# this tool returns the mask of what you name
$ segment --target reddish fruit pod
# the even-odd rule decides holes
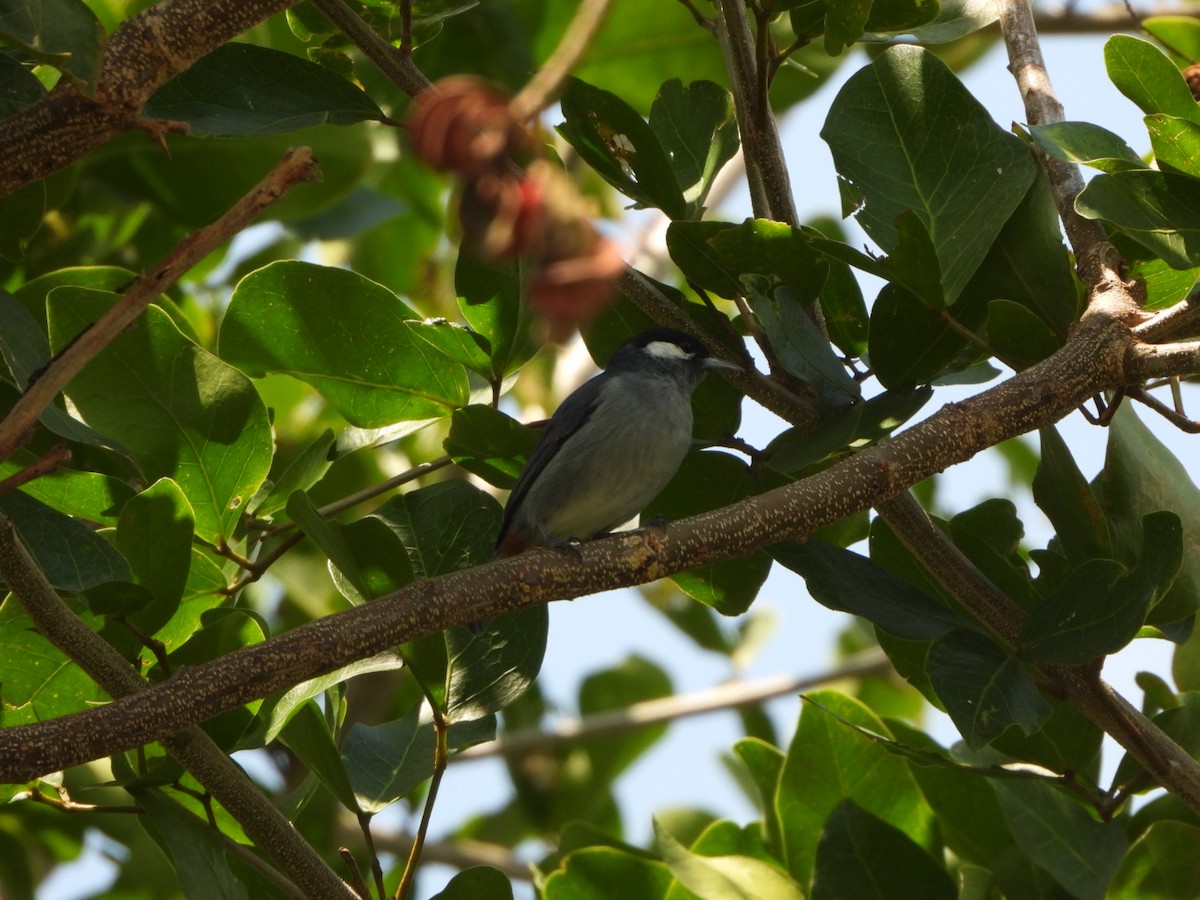
[[[1182,74],[1190,89],[1195,100],[1200,101],[1200,65],[1192,64],[1182,70]]]
[[[548,323],[550,340],[561,341],[568,337],[575,328],[594,317],[612,300],[625,264],[619,249],[613,242],[601,236],[592,229],[593,243],[588,253],[547,262],[538,269],[527,286],[527,296],[531,305]]]
[[[537,254],[541,244],[545,220],[541,183],[513,172],[501,171],[486,171],[465,182],[459,199],[458,212],[464,243],[478,254],[491,259],[506,259],[521,255]]]
[[[434,168],[470,176],[497,165],[518,151],[527,152],[533,140],[522,126],[513,120],[508,105],[508,96],[474,77],[456,76],[441,81],[418,94],[410,107],[405,123],[416,153]]]

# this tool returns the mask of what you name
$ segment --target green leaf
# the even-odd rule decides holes
[[[655,662],[633,654],[617,665],[588,675],[579,686],[579,711],[582,716],[594,716],[624,710],[635,704],[672,696],[673,688],[669,676]],[[664,724],[657,724],[634,732],[591,737],[581,742],[590,760],[592,784],[610,784],[635,762],[667,732]]]
[[[1179,516],[1169,512],[1160,512],[1144,517],[1142,549],[1137,566],[1126,575],[1120,564],[1110,560],[1093,560],[1073,572],[1028,619],[1020,642],[1029,658],[1036,661],[1081,665],[1097,657],[1115,652],[1130,642],[1141,627],[1152,604],[1166,593],[1179,571],[1183,560],[1183,533]],[[1100,571],[1085,579],[1082,574],[1090,568]],[[1121,577],[1105,585],[1114,571]]]
[[[230,43],[219,46],[157,90],[148,100],[142,113],[149,118],[187,122],[193,137],[233,137],[278,134],[323,124],[344,125],[383,118],[383,113],[367,94],[329,69],[288,53],[246,43]]]
[[[1112,880],[1105,897],[1109,900],[1188,900],[1200,894],[1200,857],[1194,851],[1200,844],[1200,827],[1182,822],[1168,820],[1155,822],[1133,843]]]
[[[1109,76],[1115,86],[1148,115],[1161,113],[1200,121],[1200,110],[1179,70],[1159,48],[1146,40],[1128,35],[1114,35],[1105,43],[1104,56]]]
[[[491,560],[502,516],[500,506],[494,498],[461,479],[438,483],[393,497],[373,514],[387,524],[398,536],[408,554],[417,577],[429,578],[481,564]]]
[[[478,720],[503,709],[527,691],[539,673],[545,654],[548,631],[548,611],[544,605],[497,617],[478,635],[465,628],[449,629],[446,634],[446,647],[449,660],[445,715],[449,722],[466,722]]]
[[[913,29],[912,33],[918,42],[925,45],[951,42],[985,28],[998,18],[1000,4],[994,0],[942,0],[940,13],[930,24]]]
[[[191,506],[179,486],[169,478],[163,478],[129,501],[122,510],[116,532],[116,546],[132,567],[135,583],[149,590],[153,597],[153,607],[141,612],[137,620],[143,628],[152,633],[168,621],[178,608],[186,587],[191,561],[195,519]]]
[[[50,362],[50,351],[48,339],[24,304],[0,288],[0,351],[13,377],[14,384],[23,389],[34,375]],[[52,433],[79,443],[110,448],[129,458],[129,451],[111,438],[99,434],[52,403],[39,413],[39,421]],[[37,306],[44,309],[44,300],[38,299]],[[26,295],[37,293],[29,290]],[[25,284],[27,289],[33,282]]]
[[[1047,325],[1025,306],[1009,300],[991,300],[987,308],[987,339],[989,345],[996,355],[1021,368],[1026,368],[1050,356],[1059,349],[1059,341]]]
[[[1147,311],[1159,311],[1174,305],[1186,297],[1192,290],[1200,278],[1200,268],[1176,270],[1157,258],[1135,261],[1129,268],[1129,276],[1141,280],[1146,285],[1147,299],[1142,308]]]
[[[0,683],[3,689],[0,695],[0,724],[6,727],[53,719],[82,710],[107,699],[107,695],[80,668],[36,631],[31,620],[13,596],[9,595],[0,605]],[[94,629],[102,626],[102,620],[84,611],[81,616],[87,626]]]
[[[497,900],[512,900],[513,895],[512,886],[507,876],[498,869],[480,865],[465,869],[454,875],[443,890],[432,896],[430,900]]]
[[[739,149],[739,137],[732,98],[727,90],[711,81],[695,81],[685,87],[680,79],[674,77],[662,85],[650,109],[649,126],[655,133],[673,168],[677,183],[692,211],[699,212],[717,174]]]
[[[675,520],[726,506],[757,492],[757,484],[747,465],[737,458],[726,453],[693,451],[686,456],[678,471],[667,487],[642,513],[641,522],[647,522],[658,517]],[[671,579],[688,595],[726,615],[739,615],[750,607],[770,570],[771,562],[764,552],[757,551],[745,557],[720,561],[672,575]]]
[[[954,883],[942,865],[901,831],[869,813],[850,798],[839,803],[826,822],[818,845],[812,893],[813,900],[838,900],[851,897],[864,900],[871,898],[918,897],[934,900],[953,900],[958,896]]]
[[[1200,266],[1200,181],[1183,175],[1145,170],[1095,176],[1076,198],[1075,209],[1088,219],[1103,219],[1178,270]]]
[[[866,31],[872,35],[889,34],[909,34],[913,29],[929,23],[936,19],[941,11],[941,0],[874,0],[866,24]]]
[[[853,404],[862,397],[860,388],[834,353],[828,339],[818,328],[808,313],[800,297],[787,285],[771,286],[763,276],[748,276],[743,280],[747,285],[752,307],[785,369],[812,386],[823,408],[837,410]]]
[[[414,571],[401,543],[388,522],[375,514],[345,525],[323,517],[305,492],[297,491],[288,499],[287,514],[326,555],[338,590],[353,603],[360,604],[398,589],[414,579]]]
[[[249,512],[256,516],[267,516],[277,512],[285,507],[289,497],[295,492],[309,490],[327,472],[331,463],[330,455],[334,445],[334,431],[327,428],[296,455],[270,486],[270,491],[262,501]]]
[[[954,363],[966,345],[965,337],[947,324],[943,314],[933,311],[917,297],[902,287],[887,283],[881,290],[871,310],[868,351],[874,374],[885,387],[893,389],[931,383]],[[984,309],[967,309],[955,315],[960,324],[973,330],[983,323]]]
[[[919,215],[912,209],[901,211],[894,219],[896,242],[884,264],[891,280],[904,288],[932,310],[941,311],[947,304],[941,262],[929,231]]]
[[[544,893],[546,900],[588,900],[592,898],[621,897],[630,900],[662,900],[674,880],[666,864],[610,847],[589,847],[571,852],[563,861],[563,865],[546,879]]]
[[[497,487],[511,489],[520,473],[526,458],[536,442],[536,434],[505,414],[488,406],[474,404],[453,412],[449,431],[443,446],[455,463]]]
[[[702,288],[727,298],[739,297],[742,292],[740,267],[727,258],[716,253],[711,241],[715,236],[739,227],[729,223],[710,221],[681,221],[673,221],[667,229],[666,242],[672,260],[690,281],[694,282]]]
[[[996,786],[998,798],[1017,844],[1029,859],[1050,873],[1061,886],[1079,900],[1102,900],[1106,895],[1106,889],[1125,852],[1128,842],[1120,822],[1099,823],[1083,808],[1049,785],[1023,781],[1009,781]]]
[[[1071,564],[1076,567],[1091,559],[1108,559],[1113,555],[1107,522],[1099,503],[1075,462],[1066,444],[1053,426],[1040,429],[1041,457],[1032,485],[1034,500],[1054,525],[1062,550]]]
[[[794,542],[773,545],[767,550],[777,561],[803,577],[812,597],[828,608],[864,617],[891,634],[907,640],[930,640],[969,625],[959,613],[944,606],[939,600],[912,584],[903,580],[869,559],[851,551],[811,540],[802,544]]]
[[[60,590],[73,593],[81,592],[108,582],[127,582],[132,580],[132,573],[128,562],[109,542],[83,523],[53,510],[28,496],[20,489],[0,497],[0,511],[11,520],[17,534],[51,585]]]
[[[959,629],[938,639],[929,651],[928,674],[933,687],[969,747],[977,749],[987,745],[1011,725],[1018,725],[1028,734],[1037,729],[1051,712],[1051,708],[1019,661],[998,647],[991,638],[974,631]]]
[[[7,117],[37,102],[47,92],[38,78],[29,71],[22,62],[18,51],[5,49],[0,51],[0,118]]]
[[[472,370],[487,376],[492,375],[492,367],[489,355],[489,342],[479,334],[462,326],[444,319],[432,319],[419,322],[407,322],[406,327],[417,336],[428,343],[449,359]]]
[[[1115,557],[1132,568],[1142,546],[1144,517],[1167,509],[1180,517],[1184,535],[1200,534],[1200,495],[1186,468],[1140,421],[1132,410],[1122,406],[1109,426],[1106,460],[1098,482],[1101,504],[1112,529]],[[1170,592],[1150,611],[1150,624],[1167,624],[1189,618],[1200,606],[1200,556],[1190,553]]]
[[[134,788],[129,791],[145,814],[138,819],[167,856],[176,871],[183,896],[189,900],[245,900],[249,895],[245,887],[230,869],[221,833],[155,790]]]
[[[655,840],[665,862],[678,882],[694,894],[701,897],[719,897],[731,900],[803,900],[804,895],[799,885],[787,875],[764,861],[743,855],[704,855],[691,851],[677,840],[655,818],[654,823]]]
[[[561,98],[561,108],[566,121],[558,127],[559,133],[602,178],[641,206],[658,207],[672,219],[687,217],[688,208],[667,154],[654,131],[635,110],[614,94],[592,86],[576,78],[569,78]]]
[[[808,304],[816,300],[828,276],[828,258],[813,248],[811,241],[812,231],[765,219],[749,219],[743,223],[714,231],[707,239],[707,244],[720,261],[741,281],[740,276],[750,273],[773,277],[790,287],[803,303]],[[690,230],[696,230],[696,223],[687,223]],[[698,223],[702,235],[705,223]]]
[[[842,0],[826,4],[824,48],[830,56],[837,56],[847,47],[860,39],[866,30],[866,23],[872,7],[872,0]]]
[[[909,771],[907,763],[842,725],[825,710],[845,720],[890,737],[888,730],[876,716],[856,700],[833,691],[819,691],[809,695],[822,705],[805,704],[780,777],[776,807],[782,825],[788,870],[801,885],[810,883],[816,858],[818,838],[826,820],[841,801],[850,798],[871,813],[901,831],[919,845],[932,851],[935,845],[933,817]]]
[[[759,738],[748,737],[737,741],[733,747],[734,752],[748,772],[758,792],[759,807],[762,813],[765,829],[765,837],[775,856],[781,857],[783,852],[782,826],[775,806],[775,797],[786,758],[782,751]]]
[[[999,128],[984,109],[934,55],[914,46],[890,47],[873,63],[850,78],[832,105],[822,132],[831,149],[839,173],[867,202],[858,212],[858,221],[877,244],[890,254],[900,245],[896,218],[912,209],[930,237],[941,269],[941,282],[946,303],[953,303],[987,254],[1004,225],[1022,201],[1036,173],[1036,164],[1018,139]]]
[[[1051,156],[1067,162],[1085,165],[1109,173],[1148,167],[1138,154],[1130,148],[1123,138],[1097,125],[1085,122],[1062,122],[1042,125],[1031,125],[1029,130],[1037,146]]]
[[[536,348],[531,335],[532,317],[521,298],[522,266],[520,261],[480,261],[468,253],[459,253],[454,276],[455,289],[459,297],[458,306],[464,318],[473,330],[489,343],[492,375],[501,377],[515,370],[532,355]]]
[[[1160,168],[1194,177],[1200,177],[1200,122],[1192,119],[1161,115],[1146,116],[1146,122],[1155,156]]]
[[[401,421],[441,416],[470,400],[465,371],[407,329],[406,322],[420,317],[387,289],[347,270],[294,261],[279,261],[249,274],[237,285],[221,326],[220,351],[223,357],[253,375],[282,371],[312,385],[352,423],[368,429]]]
[[[125,481],[108,475],[63,468],[22,485],[21,491],[33,499],[65,515],[100,525],[115,525],[121,509],[134,495],[134,491]],[[35,457],[26,451],[19,451],[0,463],[0,480],[10,476],[34,461]]]
[[[279,733],[279,738],[329,790],[346,809],[357,812],[358,808],[350,779],[327,721],[316,701],[309,699],[298,707]]]
[[[81,0],[8,0],[0,6],[0,38],[30,55],[41,63],[55,67],[81,84],[87,94],[93,93],[101,64],[104,30],[94,13]]]
[[[378,726],[355,723],[351,728],[342,747],[342,760],[349,777],[359,812],[376,813],[410,792],[432,776],[434,770],[435,736],[433,722],[425,713],[426,705],[422,703],[401,718]],[[449,749],[458,749],[495,738],[496,721],[493,716],[473,721],[451,725],[447,736]]]
[[[47,186],[44,181],[26,184],[0,199],[0,259],[15,263],[24,260],[27,247],[42,226],[47,200]],[[4,90],[3,79],[0,75],[0,91]],[[5,58],[0,52],[0,60]]]
[[[1200,753],[1200,692],[1186,690],[1178,695],[1178,705],[1162,711],[1153,717],[1152,722],[1187,754],[1193,757]],[[1124,785],[1130,782],[1143,768],[1139,761],[1127,752],[1119,763],[1114,778],[1114,784]],[[1150,781],[1143,790],[1151,789],[1154,785]]]
[[[149,306],[137,327],[117,337],[72,380],[65,391],[88,424],[120,441],[133,453],[149,479],[170,478],[182,489],[194,512],[198,537],[215,545],[231,538],[244,508],[262,483],[269,468],[273,441],[265,407],[248,378],[186,338],[160,308]],[[60,349],[105,312],[117,298],[111,293],[61,286],[49,295],[49,322],[53,346]]]

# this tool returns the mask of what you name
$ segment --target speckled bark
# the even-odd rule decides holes
[[[296,0],[164,0],[121,24],[108,39],[94,97],[86,96],[65,78],[38,102],[0,122],[0,196],[57,172],[136,125],[144,103],[161,85],[219,46],[293,4]]]

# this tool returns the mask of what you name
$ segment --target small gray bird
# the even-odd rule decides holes
[[[655,328],[635,336],[613,354],[606,369],[567,397],[548,422],[510,496],[497,544],[496,557],[516,555],[531,545],[563,546],[570,540],[595,538],[632,519],[663,490],[682,462],[692,441],[691,393],[709,369],[738,370],[737,366],[711,356],[701,340],[669,328]]]

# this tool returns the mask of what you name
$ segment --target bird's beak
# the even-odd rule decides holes
[[[713,370],[734,371],[739,372],[743,371],[741,367],[734,363],[711,356],[705,359],[703,365],[706,370]]]

